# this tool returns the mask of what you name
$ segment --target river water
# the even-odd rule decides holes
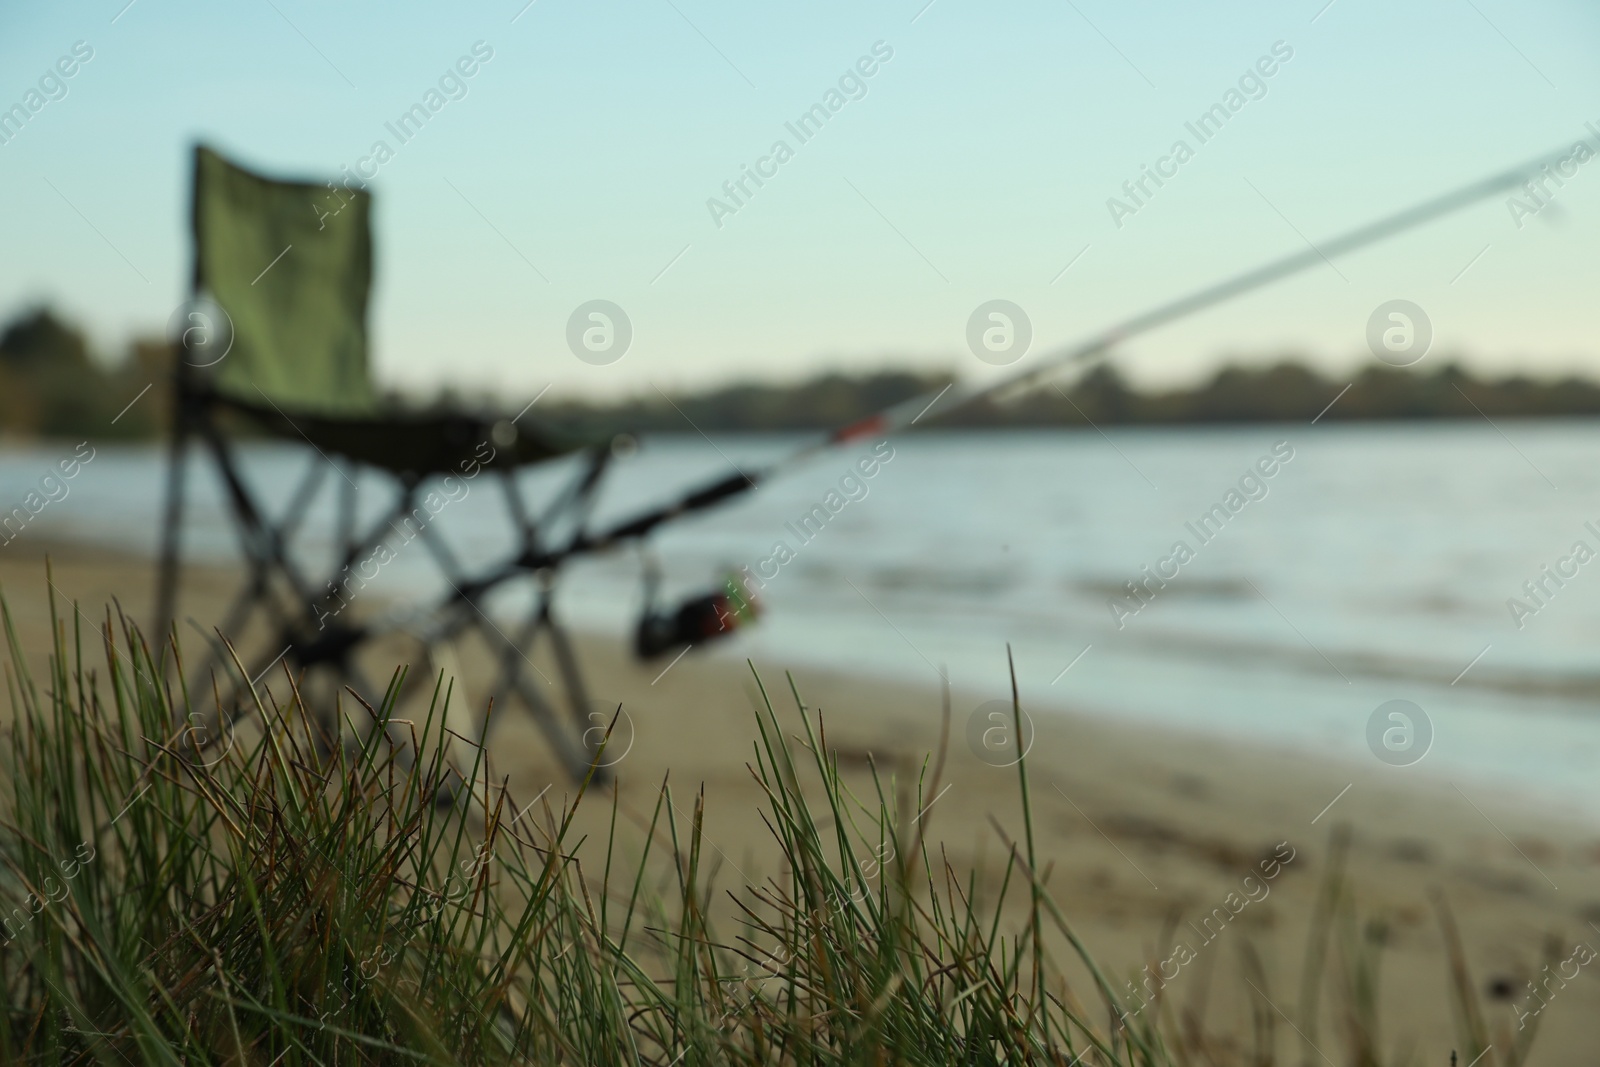
[[[916,434],[831,452],[731,505],[688,518],[653,540],[672,595],[711,588],[725,568],[747,566],[763,580],[764,619],[732,640],[691,654],[839,668],[933,685],[942,666],[960,692],[1006,696],[1005,643],[1013,645],[1024,697],[1037,714],[1057,706],[1157,729],[1165,725],[1340,758],[1371,761],[1367,725],[1378,705],[1400,698],[1421,707],[1433,729],[1431,750],[1411,771],[1493,785],[1575,814],[1600,814],[1600,566],[1574,544],[1599,553],[1600,475],[1600,426],[1578,421],[1423,425],[1341,425]],[[69,537],[148,555],[156,544],[163,456],[156,446],[102,447],[20,536]],[[792,437],[659,437],[613,468],[597,517],[620,517],[695,481],[758,468],[797,443]],[[626,550],[570,568],[559,605],[583,628],[626,632],[642,603],[638,554]],[[488,476],[458,485],[434,522],[470,570],[508,549],[503,496]],[[229,559],[236,543],[214,477],[198,465],[188,547],[205,559]],[[17,506],[70,445],[0,451],[0,508]],[[247,478],[280,501],[308,461],[300,449],[262,443],[246,449]],[[418,542],[399,549],[371,586],[375,593],[443,592]],[[327,553],[334,512],[327,494],[305,527],[301,552]],[[525,476],[534,495],[549,495],[565,471],[558,465]],[[510,590],[499,609],[514,613],[519,594]]]

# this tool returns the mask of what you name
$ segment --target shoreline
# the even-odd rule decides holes
[[[1087,728],[1103,727],[1116,732],[1156,732],[1175,745],[1236,748],[1256,752],[1261,759],[1309,761],[1327,771],[1330,779],[1361,780],[1369,778],[1389,788],[1417,791],[1436,798],[1461,800],[1450,783],[1470,777],[1471,771],[1446,766],[1431,752],[1410,766],[1384,767],[1366,752],[1320,747],[1310,738],[1250,736],[1247,722],[1219,721],[1216,729],[1201,729],[1190,723],[1155,718],[1141,719],[1093,700],[1033,691],[1024,682],[1021,694],[1025,711],[1040,718],[1063,720]],[[1600,820],[1574,802],[1562,802],[1560,789],[1543,794],[1528,791],[1525,784],[1510,776],[1477,785],[1472,799],[1527,822],[1550,821],[1560,824],[1567,834],[1600,836]],[[895,690],[925,690],[936,706],[938,689],[912,672],[827,663],[821,655],[800,654],[784,665],[798,672]],[[719,645],[701,657],[734,674],[745,673],[747,656],[738,647]],[[956,686],[951,695],[957,717],[990,698],[971,686]],[[583,640],[601,645],[615,641],[617,636],[590,629],[574,631]]]
[[[1036,696],[1023,691],[1023,706],[1045,737],[1076,731],[1125,735],[1159,733],[1163,743],[1187,750],[1246,752],[1256,764],[1296,761],[1314,765],[1321,779],[1368,783],[1382,791],[1414,792],[1438,801],[1453,796],[1451,774],[1426,768],[1426,758],[1411,766],[1385,769],[1354,753],[1320,751],[1284,738],[1245,739],[1242,730],[1204,730],[1163,720],[1131,721],[1117,711],[1065,697]],[[870,691],[884,696],[921,693],[929,709],[938,708],[939,687],[895,670],[877,671],[855,665],[828,664],[818,655],[801,655],[783,663],[737,645],[719,644],[703,655],[691,651],[683,660],[723,676],[723,684],[741,684],[749,678],[749,662],[762,669],[757,657],[768,661],[764,676],[769,690],[789,670],[817,684],[827,693]],[[0,584],[10,601],[19,590],[6,571],[36,565],[42,581],[46,556],[74,570],[81,568],[101,587],[117,587],[105,600],[117,599],[137,621],[153,588],[153,562],[90,542],[56,537],[24,548],[20,555],[0,560]],[[1551,809],[1541,798],[1520,793],[1509,781],[1481,788],[1495,811],[1523,823],[1557,821],[1566,835],[1594,835],[1600,848],[1600,825],[1575,812]],[[658,681],[652,673],[666,666],[661,681],[678,666],[669,655],[642,665],[619,653],[628,637],[573,625],[570,632],[585,655],[615,665],[617,675],[651,674],[651,689]],[[202,600],[209,608],[219,601],[218,583],[231,581],[227,569],[203,564]],[[953,687],[951,697],[954,720],[986,699],[976,689]],[[953,722],[952,748],[960,746],[960,722]]]
[[[1230,990],[1246,942],[1261,953],[1275,986],[1294,989],[1312,914],[1328,867],[1330,832],[1341,824],[1352,828],[1347,879],[1361,914],[1383,924],[1389,1037],[1415,1035],[1431,1056],[1456,1045],[1447,994],[1448,962],[1429,895],[1442,892],[1459,924],[1479,996],[1496,982],[1512,996],[1484,1004],[1492,1023],[1511,1025],[1527,981],[1538,974],[1547,937],[1567,950],[1600,942],[1600,829],[1529,809],[1469,782],[1431,783],[1374,762],[1365,772],[1325,755],[1104,719],[1086,710],[1038,711],[1028,761],[1035,835],[1049,889],[1108,972],[1131,981],[1149,962],[1173,961],[1173,933],[1225,907],[1237,916],[1209,949],[1191,934],[1186,943],[1199,962],[1179,966],[1171,994],[1180,1003],[1216,985],[1210,1020],[1246,1032],[1251,1005]],[[759,883],[774,872],[769,832],[756,813],[766,801],[749,777],[760,693],[737,648],[640,665],[617,638],[584,633],[577,644],[594,700],[624,706],[630,744],[616,764],[616,800],[629,848],[666,782],[681,832],[704,793],[705,834],[721,888]],[[918,810],[933,851],[957,871],[976,870],[979,893],[996,892],[1007,847],[990,818],[1015,837],[1022,826],[1016,767],[986,764],[966,741],[971,693],[954,692],[949,744],[937,795],[923,775],[938,752],[942,719],[939,686],[855,675],[794,664],[796,686],[857,798],[871,801],[874,765],[905,820]],[[143,618],[152,594],[150,563],[94,548],[39,540],[0,556],[0,583],[25,649],[35,662],[49,637],[43,557],[52,554],[58,596],[79,598],[88,625],[115,596],[133,618]],[[526,714],[500,713],[487,746],[495,776],[507,775],[519,809],[541,794],[557,811],[574,791]],[[1575,983],[1550,1004],[1532,1062],[1537,1066],[1585,1062],[1600,1007],[1600,983]],[[198,567],[187,574],[185,613],[206,621],[221,613],[234,573]],[[783,729],[802,732],[781,656],[752,657]],[[585,801],[574,823],[592,863],[602,858],[613,794],[607,789]],[[459,714],[483,706],[487,674],[470,652],[458,660]],[[1261,862],[1286,846],[1294,855],[1261,896]],[[1227,903],[1240,893],[1260,895],[1236,910]],[[548,669],[547,648],[532,657]],[[1255,871],[1257,890],[1241,881]]]

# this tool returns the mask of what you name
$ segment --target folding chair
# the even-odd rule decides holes
[[[420,605],[403,628],[429,652],[467,633],[479,635],[497,661],[494,707],[521,702],[575,778],[587,772],[604,731],[595,730],[576,654],[552,610],[557,564],[590,540],[584,529],[613,450],[611,440],[581,444],[519,427],[510,419],[468,413],[424,414],[385,410],[368,375],[366,318],[372,266],[368,192],[263,178],[198,145],[193,179],[194,307],[180,341],[157,599],[159,630],[165,645],[177,619],[187,452],[195,444],[215,462],[245,565],[245,581],[219,630],[231,640],[256,618],[264,618],[272,638],[247,663],[243,680],[233,676],[227,650],[214,641],[202,666],[190,676],[208,691],[217,670],[232,678],[233,717],[243,713],[245,688],[282,658],[302,678],[320,672],[375,706],[384,694],[364,677],[356,655],[401,624],[357,621],[344,611],[349,569],[398,534],[418,540],[449,584],[449,593]],[[445,477],[470,473],[494,477],[501,486],[515,548],[485,568],[463,567],[421,506]],[[287,501],[274,511],[250,483],[239,460],[239,434],[250,431],[305,447],[308,468]],[[329,483],[337,511],[335,560],[325,571],[293,551],[309,511]],[[537,587],[530,616],[509,636],[486,615],[485,597],[517,576],[533,576]],[[517,477],[524,468],[564,456],[576,460],[569,482],[536,514]],[[396,494],[380,518],[363,528],[357,505],[362,472],[378,472]],[[531,678],[533,646],[543,637],[550,641],[562,684]],[[432,685],[431,673],[413,670],[410,684]],[[325,707],[323,725],[339,730]],[[571,724],[563,724],[559,704],[564,702]]]

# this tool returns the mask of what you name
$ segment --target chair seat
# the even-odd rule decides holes
[[[242,401],[217,392],[208,399],[245,414],[265,432],[284,439],[309,443],[331,457],[339,456],[414,480],[433,475],[460,474],[475,464],[498,469],[525,466],[545,462],[591,446],[596,442],[558,438],[510,423],[510,416],[460,412],[404,412],[346,417],[287,412],[275,405],[265,406]],[[515,438],[507,442],[508,429],[515,432]]]

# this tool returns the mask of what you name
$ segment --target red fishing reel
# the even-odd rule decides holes
[[[761,605],[752,592],[743,587],[736,574],[730,574],[720,590],[684,599],[676,608],[656,608],[651,597],[635,631],[635,653],[641,659],[650,659],[682,647],[699,645],[711,640],[727,637],[738,629],[755,621],[761,611]]]

